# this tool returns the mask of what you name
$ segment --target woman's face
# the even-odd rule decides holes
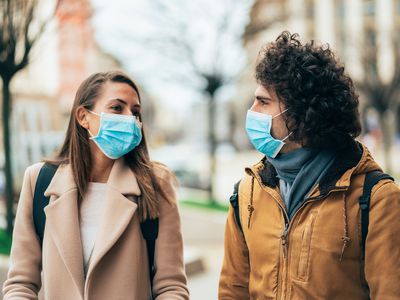
[[[132,115],[139,119],[141,108],[138,95],[134,89],[129,85],[125,83],[108,82],[103,85],[101,93],[95,101],[95,104],[92,111],[100,115],[98,115],[91,113],[82,107],[78,109],[77,116],[79,123],[85,128],[89,130],[92,135],[96,136],[98,133],[100,125],[100,116],[101,112],[113,114]]]

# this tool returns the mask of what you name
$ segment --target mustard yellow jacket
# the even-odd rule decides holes
[[[352,146],[338,154],[335,162],[289,222],[284,203],[281,197],[275,169],[265,159],[251,168],[246,168],[246,173],[239,187],[240,218],[244,234],[238,229],[232,208],[229,212],[225,235],[225,252],[219,287],[219,299],[308,299],[338,299],[342,300],[375,299],[389,300],[400,299],[400,189],[391,180],[382,180],[372,189],[369,216],[369,230],[366,241],[365,260],[363,260],[361,241],[361,226],[359,198],[362,194],[364,179],[367,172],[380,169],[364,146],[355,142]],[[285,232],[285,223],[289,223]]]

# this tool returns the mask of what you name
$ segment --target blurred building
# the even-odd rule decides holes
[[[13,165],[17,189],[21,181],[24,169],[29,165],[53,154],[63,141],[75,93],[80,83],[89,75],[95,72],[121,69],[121,63],[109,54],[103,52],[100,45],[95,41],[94,33],[91,23],[91,17],[93,13],[89,0],[44,0],[38,12],[38,19],[45,19],[54,14],[47,26],[43,35],[33,49],[29,66],[17,74],[12,83],[11,91],[13,99],[12,120],[12,131]],[[145,101],[145,110],[151,117],[152,111],[152,101]]]
[[[299,33],[302,41],[314,39],[318,42],[327,43],[337,52],[341,60],[345,62],[347,71],[354,80],[362,80],[364,73],[362,62],[363,48],[367,42],[377,47],[379,74],[385,81],[393,76],[395,66],[394,61],[394,51],[399,51],[399,48],[395,48],[393,41],[400,40],[400,0],[265,0],[255,0],[250,13],[251,18],[243,36],[243,43],[249,58],[249,63],[247,68],[240,79],[238,87],[239,91],[236,103],[238,126],[235,132],[237,145],[249,145],[246,139],[243,125],[246,111],[252,103],[256,86],[254,75],[255,63],[259,51],[265,43],[272,41],[285,29],[293,33]],[[397,129],[400,133],[400,123]]]

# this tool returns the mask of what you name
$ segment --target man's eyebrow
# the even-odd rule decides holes
[[[269,97],[268,97],[256,95],[255,98],[258,100],[273,100]]]

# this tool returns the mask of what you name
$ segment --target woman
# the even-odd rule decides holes
[[[46,222],[42,244],[38,237],[33,215],[33,198],[36,182],[43,163],[35,164],[26,170],[15,222],[8,277],[3,287],[4,299],[36,299],[41,286],[41,271],[42,271],[44,299],[97,299],[189,299],[184,270],[179,216],[173,186],[173,176],[164,166],[150,161],[142,128],[140,95],[136,84],[121,72],[95,73],[84,81],[78,89],[71,113],[65,141],[55,161],[48,162],[58,167],[44,195],[49,197],[49,203],[45,208]],[[154,264],[154,276],[151,280],[147,247],[140,224],[151,219],[158,219],[158,236],[155,243]]]

